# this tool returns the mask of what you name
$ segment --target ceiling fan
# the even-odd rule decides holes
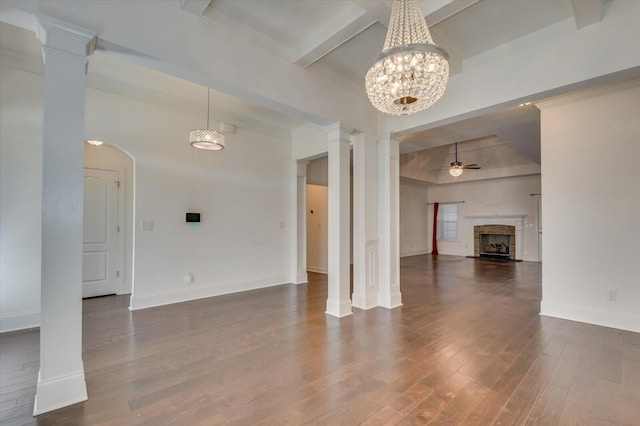
[[[460,176],[463,172],[464,169],[480,169],[481,167],[477,164],[472,164],[464,165],[458,161],[458,157],[457,142],[455,144],[455,161],[450,164],[449,172],[451,176],[456,177]]]

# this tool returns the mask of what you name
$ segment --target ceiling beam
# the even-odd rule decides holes
[[[577,29],[602,21],[603,15],[603,7],[602,0],[572,0],[572,5]]]
[[[447,19],[469,7],[479,2],[481,0],[455,0],[451,1],[445,0],[434,2],[423,2],[422,5],[423,10],[428,27],[431,27]]]
[[[212,0],[180,0],[180,5],[181,9],[197,16],[201,16],[210,4]]]
[[[376,20],[387,29],[390,20],[391,12],[391,7],[392,5],[391,0],[381,0],[377,1],[363,0],[353,0],[351,1],[366,11],[366,13],[372,17]]]
[[[422,0],[421,5],[428,27],[435,25],[449,18],[481,0]],[[376,1],[366,0],[351,0],[356,4],[366,11],[368,14],[377,19],[380,24],[387,27],[390,20],[392,5],[392,0],[380,0]],[[577,2],[582,0],[573,0]]]
[[[357,16],[353,16],[347,24],[336,30],[330,28],[331,34],[324,34],[320,37],[316,37],[313,41],[307,41],[298,46],[294,55],[294,63],[303,67],[307,67],[320,59],[370,26],[376,23],[376,19],[366,13],[362,13]]]

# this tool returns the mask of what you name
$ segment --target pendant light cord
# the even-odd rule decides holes
[[[206,128],[208,131],[209,127],[210,111],[210,89],[208,88],[207,108],[207,124]]]

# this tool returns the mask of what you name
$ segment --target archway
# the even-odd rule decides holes
[[[116,276],[115,294],[129,294],[133,292],[134,243],[135,236],[134,203],[135,198],[134,189],[135,164],[133,156],[115,145],[104,143],[98,146],[85,143],[84,156],[84,164],[85,170],[110,172],[112,176],[117,176],[118,197],[117,202],[117,255],[115,268]]]

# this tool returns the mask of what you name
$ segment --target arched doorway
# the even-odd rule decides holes
[[[134,158],[127,153],[114,145],[104,143],[98,146],[85,143],[84,155],[85,183],[83,270],[83,297],[89,297],[110,294],[131,294],[133,289],[134,235]]]

